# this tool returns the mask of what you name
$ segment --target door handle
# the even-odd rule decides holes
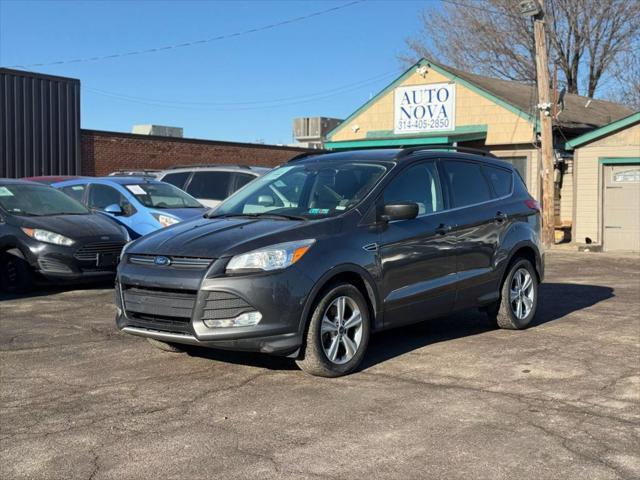
[[[452,229],[452,227],[450,225],[446,224],[441,224],[436,228],[435,232],[438,234],[443,235],[451,231]]]
[[[508,215],[503,212],[498,211],[495,216],[494,218],[495,222],[500,223],[502,223],[508,219]]]

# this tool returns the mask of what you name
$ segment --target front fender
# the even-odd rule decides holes
[[[373,308],[373,320],[374,324],[372,326],[374,330],[379,328],[383,325],[381,302],[380,296],[374,279],[370,272],[358,265],[354,264],[343,264],[332,268],[320,277],[320,279],[315,283],[308,296],[304,305],[300,325],[300,329],[299,333],[303,335],[307,326],[310,312],[313,307],[315,300],[322,289],[331,279],[346,273],[358,275],[362,280],[366,288],[368,298]]]

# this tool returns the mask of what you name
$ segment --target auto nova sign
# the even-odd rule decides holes
[[[395,88],[394,129],[394,134],[417,133],[445,131],[451,131],[455,129],[455,83],[437,83],[439,84],[416,85]]]

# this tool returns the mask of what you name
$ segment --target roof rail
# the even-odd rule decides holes
[[[288,160],[286,163],[290,163],[298,161],[310,156],[322,154],[327,152],[320,150],[322,151],[316,152],[304,152],[297,155]]]
[[[196,164],[174,165],[167,168],[170,169],[194,168],[208,167],[233,167],[251,170],[251,166],[246,165],[234,164],[215,164]]]
[[[467,147],[447,145],[445,144],[443,145],[435,145],[421,146],[405,148],[400,151],[396,157],[396,159],[400,159],[405,157],[413,153],[421,151],[440,150],[453,150],[464,153],[468,153],[479,154],[488,157],[495,158],[499,158],[490,152],[480,149]]]

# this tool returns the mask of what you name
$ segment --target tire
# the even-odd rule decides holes
[[[312,311],[301,356],[296,362],[302,370],[314,376],[329,377],[339,377],[353,372],[360,364],[366,352],[370,335],[370,319],[368,305],[360,291],[350,283],[339,283],[331,286],[324,290]],[[340,321],[340,308],[342,312]]]
[[[33,273],[29,264],[22,253],[19,249],[12,249],[0,254],[0,287],[4,290],[10,293],[19,294],[27,293],[33,289]]]
[[[181,353],[185,351],[181,348],[178,344],[160,341],[152,338],[147,338],[147,340],[150,344],[159,349],[167,352],[176,353]]]
[[[519,257],[509,267],[501,288],[500,299],[486,310],[489,318],[496,322],[499,327],[505,329],[523,329],[527,327],[535,316],[538,302],[538,282],[535,270],[530,261]],[[518,288],[519,283],[524,284],[524,288]]]

